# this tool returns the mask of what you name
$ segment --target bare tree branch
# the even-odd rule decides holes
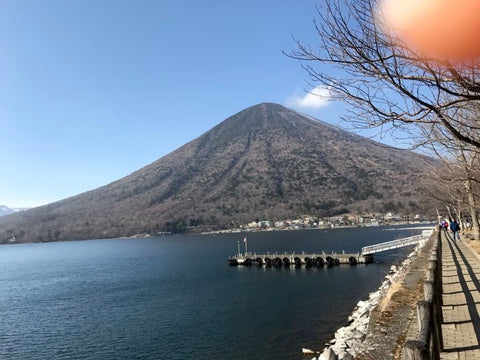
[[[393,34],[386,31],[375,17],[377,0],[323,0],[317,8],[317,17],[313,22],[320,39],[316,47],[307,46],[296,40],[297,49],[286,55],[299,60],[313,82],[327,87],[334,99],[344,101],[351,105],[351,115],[344,119],[368,127],[381,127],[387,129],[424,126],[431,123],[449,137],[480,149],[480,121],[471,119],[467,122],[457,116],[458,109],[480,103],[480,64],[459,64],[441,63],[409,47]]]

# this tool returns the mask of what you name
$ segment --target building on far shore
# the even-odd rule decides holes
[[[417,214],[411,217],[388,212],[384,214],[379,213],[361,214],[348,214],[325,218],[317,217],[306,215],[296,219],[286,219],[273,221],[265,220],[261,220],[253,221],[242,226],[241,229],[250,230],[266,230],[264,229],[292,230],[308,228],[323,228],[343,226],[370,226],[406,223],[413,221],[417,222],[429,220]]]

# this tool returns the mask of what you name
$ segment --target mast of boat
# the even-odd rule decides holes
[[[248,242],[247,244],[247,237],[244,237],[243,241],[245,245],[245,255],[246,255],[248,251],[247,246]]]
[[[237,241],[237,250],[238,248],[237,254],[239,257],[240,253],[240,241]]]

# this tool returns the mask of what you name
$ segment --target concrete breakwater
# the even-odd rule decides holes
[[[362,352],[364,345],[364,341],[369,331],[370,317],[372,311],[378,307],[386,296],[392,285],[401,281],[409,271],[412,262],[429,238],[425,238],[425,240],[419,243],[414,250],[401,265],[397,266],[393,265],[378,290],[370,294],[368,300],[358,301],[357,305],[348,319],[348,324],[336,331],[333,339],[328,343],[321,353],[317,353],[317,356],[313,359],[328,360],[348,360],[353,359]]]

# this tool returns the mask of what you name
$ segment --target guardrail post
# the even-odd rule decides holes
[[[415,340],[410,340],[405,343],[404,347],[403,356],[403,360],[429,360],[429,356],[427,347],[425,343],[421,341]]]
[[[428,302],[433,302],[434,292],[434,282],[429,280],[425,281],[424,282],[424,286],[423,284],[424,290],[424,300]]]
[[[435,273],[433,269],[431,268],[427,268],[426,273],[425,271],[426,281],[434,281],[435,279]]]

